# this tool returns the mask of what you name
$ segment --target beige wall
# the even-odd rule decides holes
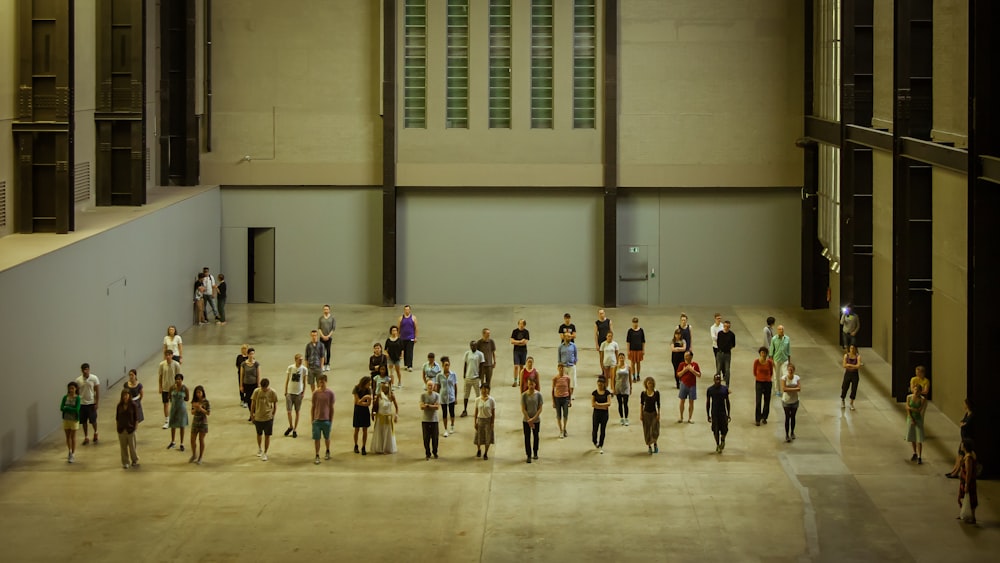
[[[793,142],[802,134],[803,3],[795,0],[748,0],[740,3],[721,0],[627,0],[621,4],[621,62],[620,183],[625,186],[793,186],[802,184],[802,155]]]
[[[933,5],[933,42],[934,46],[933,65],[933,107],[934,117],[931,135],[934,141],[953,143],[957,146],[964,148],[968,146],[967,132],[968,128],[968,44],[963,38],[968,38],[968,0],[934,0]]]
[[[892,275],[893,269],[893,256],[892,225],[893,217],[892,158],[891,154],[879,151],[873,151],[873,280],[872,347],[877,354],[887,361],[891,360],[891,352],[893,297]]]
[[[379,3],[366,0],[298,0],[290,3],[267,0],[214,0],[213,5],[213,71],[212,152],[201,155],[201,183],[209,184],[284,185],[314,184],[365,185],[380,184],[381,124],[379,113]],[[248,154],[252,161],[241,160]]]
[[[888,1],[874,1],[873,6],[873,31],[874,35],[873,56],[873,115],[872,126],[876,128],[892,130],[893,109],[893,3]]]
[[[6,181],[6,193],[0,193],[0,198],[5,198],[6,206],[6,225],[0,227],[0,237],[13,232],[14,186],[14,172],[15,160],[11,127],[16,111],[16,76],[17,54],[16,20],[17,6],[15,2],[0,2],[0,181]]]
[[[404,128],[401,104],[397,125],[399,133],[398,185],[411,186],[600,186],[602,182],[600,123],[596,129],[574,129],[572,117],[573,51],[573,2],[554,1],[554,87],[554,123],[552,130],[532,129],[530,122],[530,44],[531,0],[512,0],[512,121],[510,129],[489,129],[488,124],[488,10],[486,2],[470,1],[469,22],[470,44],[469,129],[445,129],[446,25],[446,0],[427,0],[427,109],[426,129]],[[403,42],[400,30],[398,61],[403,61]],[[402,101],[403,88],[401,68],[397,94]],[[601,48],[599,23],[598,28],[598,52]],[[598,79],[598,99],[602,93]],[[602,3],[596,2],[599,15]]]
[[[966,176],[942,170],[935,169],[932,174],[933,190],[933,213],[932,272],[933,284],[932,307],[932,375],[934,387],[933,400],[943,412],[955,420],[960,419],[964,412],[963,402],[967,388],[967,298],[967,232],[968,210],[967,201],[968,181]]]

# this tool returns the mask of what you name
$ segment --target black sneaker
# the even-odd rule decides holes
[[[911,455],[910,461],[917,461],[918,459],[918,457],[916,453],[915,453]]]
[[[292,431],[292,428],[290,427],[284,432],[284,436],[286,436],[286,437],[290,435]]]
[[[293,438],[297,438],[297,431],[293,430],[292,435]]]

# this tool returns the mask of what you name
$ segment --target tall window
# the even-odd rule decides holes
[[[596,128],[596,122],[596,4],[595,0],[574,0],[574,66],[573,75],[574,79],[573,100],[574,128]]]
[[[531,128],[553,128],[553,0],[532,0],[531,25]]]
[[[404,85],[403,103],[404,113],[404,128],[426,128],[426,0],[404,0]]]
[[[815,15],[815,71],[814,75],[815,85],[814,112],[818,117],[832,121],[840,121],[840,36],[841,0],[820,0]],[[838,147],[821,146],[819,152],[818,221],[818,239],[827,248],[825,254],[831,262],[831,268],[835,269],[841,258],[840,237],[840,151]]]
[[[511,0],[489,0],[489,80],[488,84],[489,112],[489,128],[511,128]]]
[[[447,59],[446,82],[446,128],[468,128],[469,82],[469,39],[468,10],[469,0],[447,0]]]

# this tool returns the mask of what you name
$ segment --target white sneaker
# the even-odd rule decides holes
[[[260,449],[258,449],[258,451],[256,455],[257,457],[261,457],[263,455],[263,451]]]
[[[621,418],[620,421],[620,425],[624,426],[625,425],[625,421],[624,418]]]
[[[162,426],[162,429],[168,429],[169,427],[169,421],[165,421]]]
[[[454,426],[452,426],[450,432],[452,434],[456,433],[455,432],[455,430]]]
[[[599,451],[602,456],[604,453],[604,452],[603,448],[599,448]]]
[[[72,464],[75,460],[74,454],[72,452],[68,454],[67,462]]]
[[[624,425],[626,426],[630,426],[629,418],[628,420],[627,417],[624,421]]]
[[[443,434],[443,437],[447,438],[449,435],[449,433],[446,429]]]
[[[266,453],[264,453],[261,457],[261,461],[265,461],[264,462],[268,461],[268,457]]]

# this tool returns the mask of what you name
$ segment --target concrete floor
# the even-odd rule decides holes
[[[283,386],[285,368],[303,348],[320,312],[318,305],[229,306],[229,325],[194,327],[184,333],[186,385],[204,385],[213,406],[204,465],[187,464],[188,454],[165,450],[169,431],[161,430],[155,373],[158,356],[139,366],[147,420],[138,431],[140,470],[120,469],[112,408],[121,383],[105,391],[100,411],[101,445],[78,446],[76,465],[66,464],[62,432],[57,430],[0,477],[0,526],[8,560],[181,561],[312,560],[320,556],[378,561],[995,561],[1000,545],[995,482],[980,482],[979,526],[973,527],[955,521],[957,482],[941,476],[951,465],[959,431],[931,405],[924,466],[910,464],[901,407],[888,397],[889,366],[867,350],[856,412],[839,408],[839,352],[825,313],[722,307],[737,334],[739,349],[734,353],[733,416],[726,453],[717,456],[701,400],[696,407],[696,425],[674,424],[676,409],[667,346],[678,309],[619,309],[607,311],[622,333],[637,313],[650,341],[643,375],[655,376],[665,399],[660,455],[647,456],[636,414],[630,427],[619,426],[613,412],[604,456],[590,445],[590,401],[578,401],[571,411],[568,439],[557,439],[552,405],[546,404],[539,461],[525,465],[517,394],[509,387],[511,363],[507,337],[518,318],[526,318],[533,337],[529,348],[545,380],[554,373],[556,328],[567,308],[582,331],[578,343],[588,344],[597,307],[530,306],[414,307],[421,328],[414,373],[404,373],[397,455],[361,457],[352,453],[350,388],[365,374],[372,341],[381,341],[399,311],[367,306],[338,306],[331,384],[338,398],[332,460],[315,467],[306,414],[297,439],[286,438],[282,400],[268,463],[257,459],[254,433],[239,405],[233,360],[243,341],[256,347],[264,376]],[[493,394],[498,403],[497,444],[488,462],[474,458],[472,419],[460,419],[457,435],[441,440],[441,460],[425,461],[420,441],[418,368],[429,351],[457,359],[485,325],[492,328],[499,349]],[[795,443],[784,444],[780,407],[766,426],[754,427],[751,365],[764,318],[770,313],[787,329],[804,386]],[[696,360],[709,365],[711,308],[691,308]],[[598,357],[592,347],[582,352],[578,397],[590,395]]]

